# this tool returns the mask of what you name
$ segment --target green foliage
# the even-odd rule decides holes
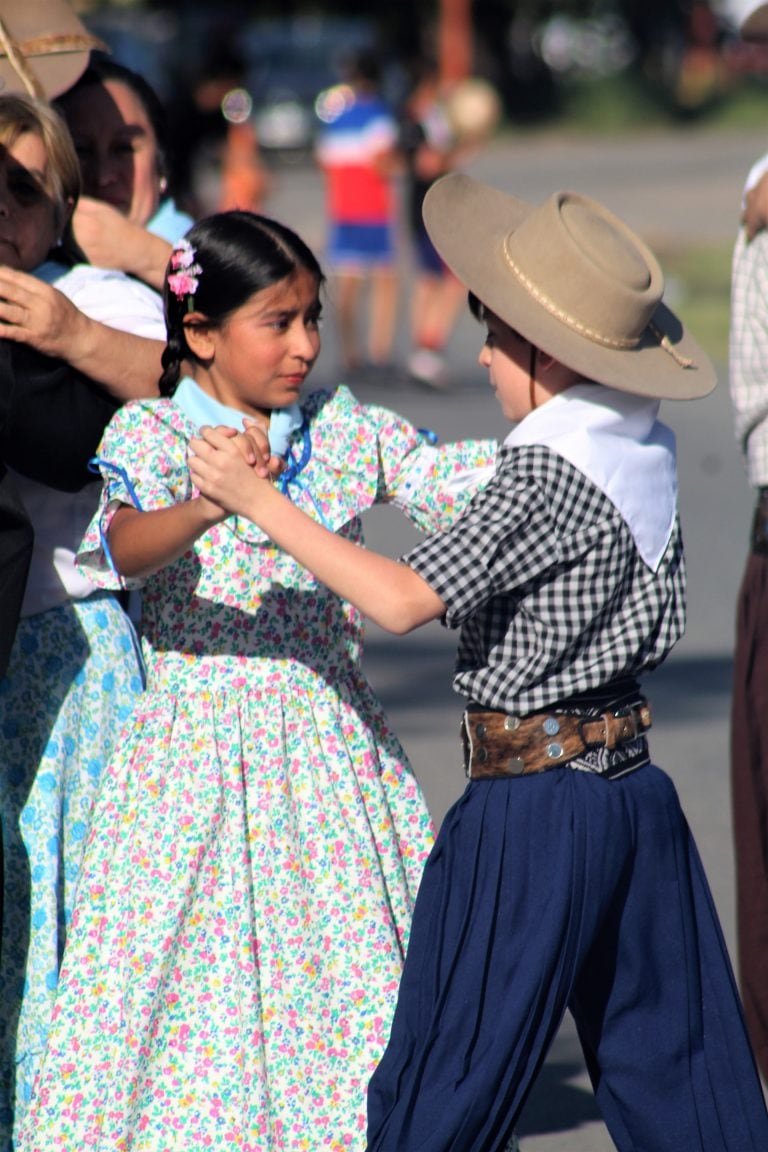
[[[730,279],[732,244],[689,246],[659,250],[657,254],[664,270],[667,284],[666,298],[712,358],[720,363],[727,362],[730,306]]]

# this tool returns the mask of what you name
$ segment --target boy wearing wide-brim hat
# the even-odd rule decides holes
[[[480,355],[505,415],[514,422],[491,478],[456,525],[416,546],[399,564],[332,537],[237,461],[237,449],[214,429],[193,444],[192,476],[206,496],[253,520],[332,588],[391,631],[406,631],[436,617],[461,630],[454,685],[469,700],[462,724],[468,787],[445,819],[420,887],[390,1043],[368,1089],[370,1152],[488,1152],[504,1148],[567,1007],[576,1021],[600,1108],[619,1152],[766,1152],[768,1119],[719,925],[696,849],[670,779],[650,761],[647,739],[652,714],[637,679],[662,661],[685,630],[685,583],[673,435],[657,418],[660,398],[693,399],[711,392],[716,378],[706,355],[662,301],[663,274],[648,247],[602,205],[575,194],[559,193],[535,207],[457,173],[435,183],[424,203],[426,225],[439,254],[467,287],[489,335]]]

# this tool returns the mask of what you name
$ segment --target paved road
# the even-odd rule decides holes
[[[670,659],[646,684],[657,717],[651,746],[655,757],[672,775],[699,843],[732,954],[734,949],[733,874],[727,759],[733,609],[745,553],[751,501],[732,434],[725,365],[721,367],[721,385],[711,397],[694,404],[666,404],[662,414],[677,432],[680,462],[680,500],[689,570],[689,625],[687,635]],[[623,216],[653,244],[691,241],[719,242],[733,237],[743,179],[752,161],[768,143],[767,133],[636,135],[623,142],[536,137],[497,144],[476,162],[472,170],[481,178],[535,201],[557,188],[570,188],[598,196]],[[453,638],[435,624],[410,637],[394,640],[370,628],[367,669],[413,762],[437,822],[462,788],[456,733],[461,704],[449,688]],[[524,1152],[611,1152],[613,1146],[597,1113],[571,1022],[567,1018],[519,1125]],[[475,435],[503,435],[505,429],[476,359],[480,329],[466,316],[458,325],[451,348],[455,388],[441,397],[400,385],[358,388],[362,397],[388,403],[420,424],[436,428],[444,439]],[[322,199],[317,175],[309,169],[279,174],[270,210],[293,224],[320,250],[322,242]],[[417,537],[392,510],[384,509],[369,513],[367,528],[369,544],[395,555]],[[316,372],[317,383],[334,382],[336,370],[330,293],[323,359]],[[400,354],[405,352],[405,325],[400,335]]]

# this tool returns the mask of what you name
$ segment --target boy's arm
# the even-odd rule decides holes
[[[256,523],[278,546],[291,555],[337,595],[350,602],[381,627],[393,633],[403,634],[444,614],[444,602],[425,581],[406,565],[367,550],[328,530],[305,514],[250,468],[234,444],[217,430],[203,429],[202,438],[191,441],[190,474],[202,494],[233,513],[244,516]]]

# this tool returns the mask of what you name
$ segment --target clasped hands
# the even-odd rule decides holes
[[[243,432],[224,426],[202,426],[198,436],[190,440],[188,463],[191,479],[202,496],[222,509],[225,514],[247,515],[261,489],[268,489],[286,467],[284,459],[271,453],[267,429],[257,422],[245,418]]]

